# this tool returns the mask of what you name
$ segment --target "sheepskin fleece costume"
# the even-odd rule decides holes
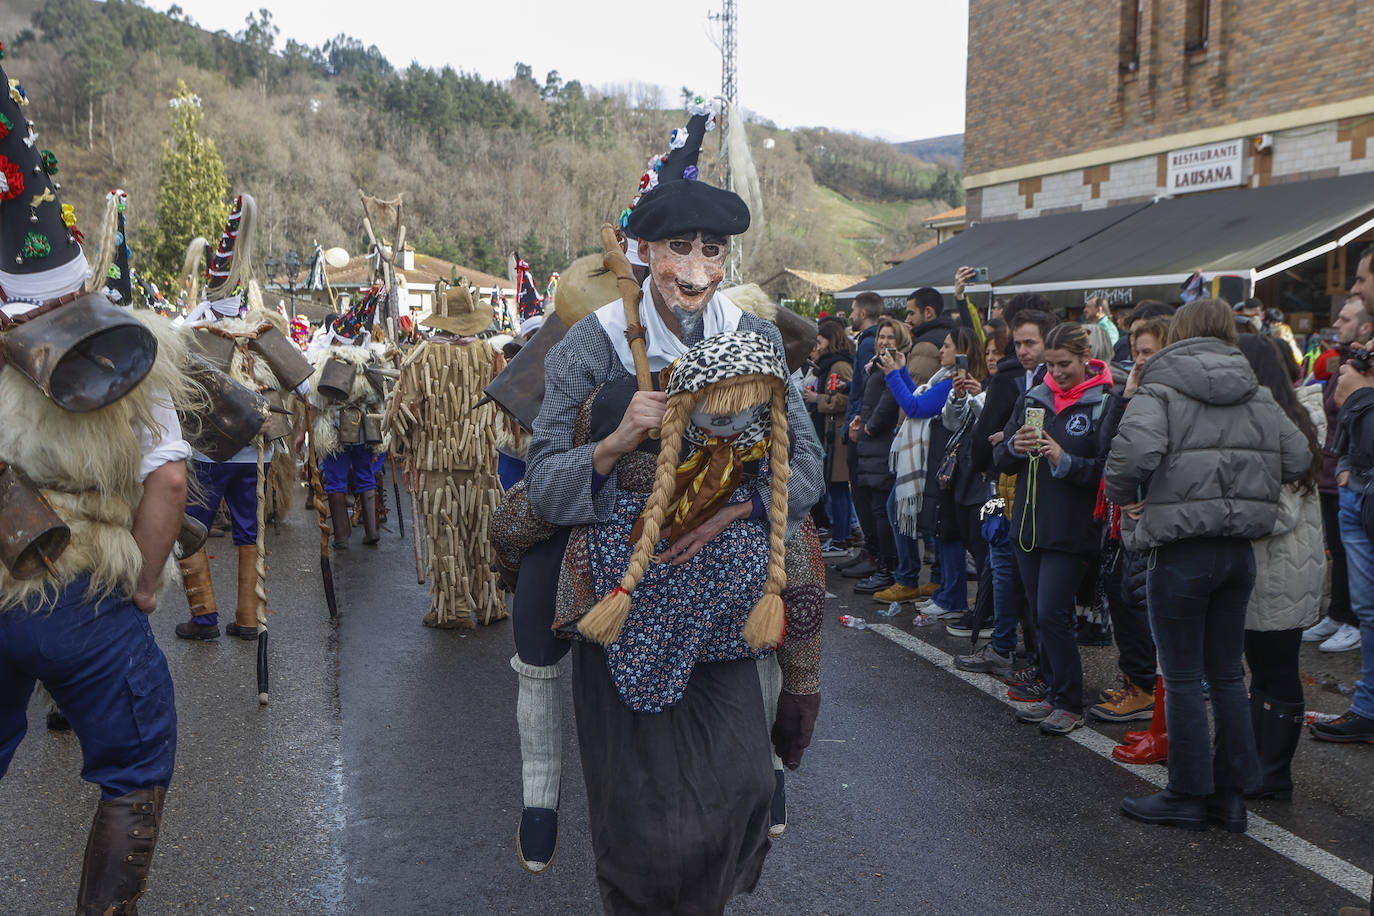
[[[0,613],[19,608],[41,611],[50,610],[56,597],[82,573],[90,575],[87,600],[96,600],[119,590],[132,595],[142,566],[142,556],[132,534],[134,515],[143,493],[140,475],[141,451],[137,428],[153,429],[152,411],[155,397],[169,398],[178,412],[204,409],[193,393],[197,390],[180,369],[186,358],[186,338],[166,320],[152,312],[135,311],[131,314],[156,335],[158,350],[153,369],[133,391],[114,403],[91,412],[71,413],[57,406],[17,370],[7,367],[0,372],[0,460],[23,468],[71,530],[71,543],[55,562],[58,574],[17,581],[0,565]],[[159,591],[174,573],[175,562],[169,557],[159,584]]]
[[[344,407],[360,408],[364,414],[377,414],[383,411],[385,403],[362,370],[382,363],[385,347],[374,343],[363,346],[349,344],[329,346],[316,353],[311,361],[315,371],[311,378],[310,400],[315,412],[312,430],[317,457],[321,460],[328,458],[339,452],[344,444],[339,441],[339,412]],[[331,358],[353,364],[356,369],[348,401],[340,402],[326,398],[319,394],[319,387],[325,365]],[[375,451],[386,451],[384,446]]]

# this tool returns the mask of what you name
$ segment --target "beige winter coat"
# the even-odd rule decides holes
[[[1326,555],[1319,495],[1316,491],[1303,495],[1290,484],[1282,488],[1274,536],[1253,541],[1256,570],[1256,578],[1247,610],[1246,629],[1264,631],[1306,628],[1319,619],[1326,574]],[[1326,420],[1320,386],[1305,386],[1296,392],[1316,427],[1318,442],[1325,441]]]

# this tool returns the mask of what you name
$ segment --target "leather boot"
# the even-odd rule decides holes
[[[179,638],[208,640],[218,638],[220,631],[217,621],[217,609],[209,567],[207,550],[203,547],[193,554],[180,560],[179,567],[192,620],[177,624],[174,631]],[[206,623],[196,622],[195,617],[208,618],[210,622]]]
[[[114,799],[102,799],[99,803],[87,842],[77,905],[77,916],[137,916],[137,899],[146,889],[148,876],[159,830],[166,790],[162,786],[136,791]]]
[[[1206,811],[1204,799],[1197,796],[1182,795],[1167,788],[1157,793],[1141,798],[1124,798],[1120,804],[1120,810],[1123,815],[1145,823],[1166,826],[1173,826],[1198,831],[1204,830],[1206,823]]]
[[[367,491],[362,494],[362,517],[365,533],[363,544],[369,546],[375,546],[380,540],[378,532],[376,491]]]
[[[348,550],[348,541],[352,531],[347,493],[329,493],[328,497],[329,511],[334,536],[333,545],[336,550]]]
[[[255,545],[239,545],[238,550],[238,584],[235,622],[226,625],[226,633],[244,640],[253,640],[257,638],[258,632],[256,587],[257,581],[256,565],[257,559],[257,550]]]
[[[1154,697],[1155,701],[1149,730],[1141,733],[1127,733],[1126,737],[1129,742],[1135,735],[1136,740],[1127,745],[1116,746],[1112,750],[1112,756],[1119,761],[1132,764],[1149,764],[1166,762],[1168,758],[1168,747],[1165,690],[1162,676],[1157,676]]]
[[[1260,784],[1255,790],[1245,793],[1245,798],[1290,800],[1293,792],[1291,763],[1301,738],[1305,717],[1305,704],[1277,701],[1261,691],[1251,691],[1252,724],[1254,728],[1260,765]]]

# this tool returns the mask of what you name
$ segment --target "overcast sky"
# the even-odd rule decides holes
[[[704,95],[720,92],[720,54],[713,40],[720,28],[707,15],[720,9],[721,0],[689,0],[679,3],[575,3],[564,0],[527,0],[523,2],[376,0],[293,0],[289,3],[231,0],[181,0],[180,6],[204,28],[239,32],[249,12],[268,5],[281,32],[278,47],[289,37],[317,47],[341,31],[379,47],[395,67],[415,61],[432,68],[446,65],[496,81],[510,78],[517,60],[531,65],[540,83],[549,69],[591,85],[654,83],[666,87],[665,101],[675,104],[684,85]],[[823,4],[806,0],[738,0],[739,103],[782,127],[825,126],[901,142],[963,131],[967,0],[843,0]],[[148,0],[151,7],[167,9],[167,0]]]

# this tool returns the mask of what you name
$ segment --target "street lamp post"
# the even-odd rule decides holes
[[[300,271],[301,264],[297,251],[293,248],[288,250],[283,262],[270,255],[264,261],[264,267],[267,275],[268,281],[275,284],[279,287],[283,279],[288,285],[291,304],[290,311],[293,316],[296,312],[294,298],[294,285]]]

